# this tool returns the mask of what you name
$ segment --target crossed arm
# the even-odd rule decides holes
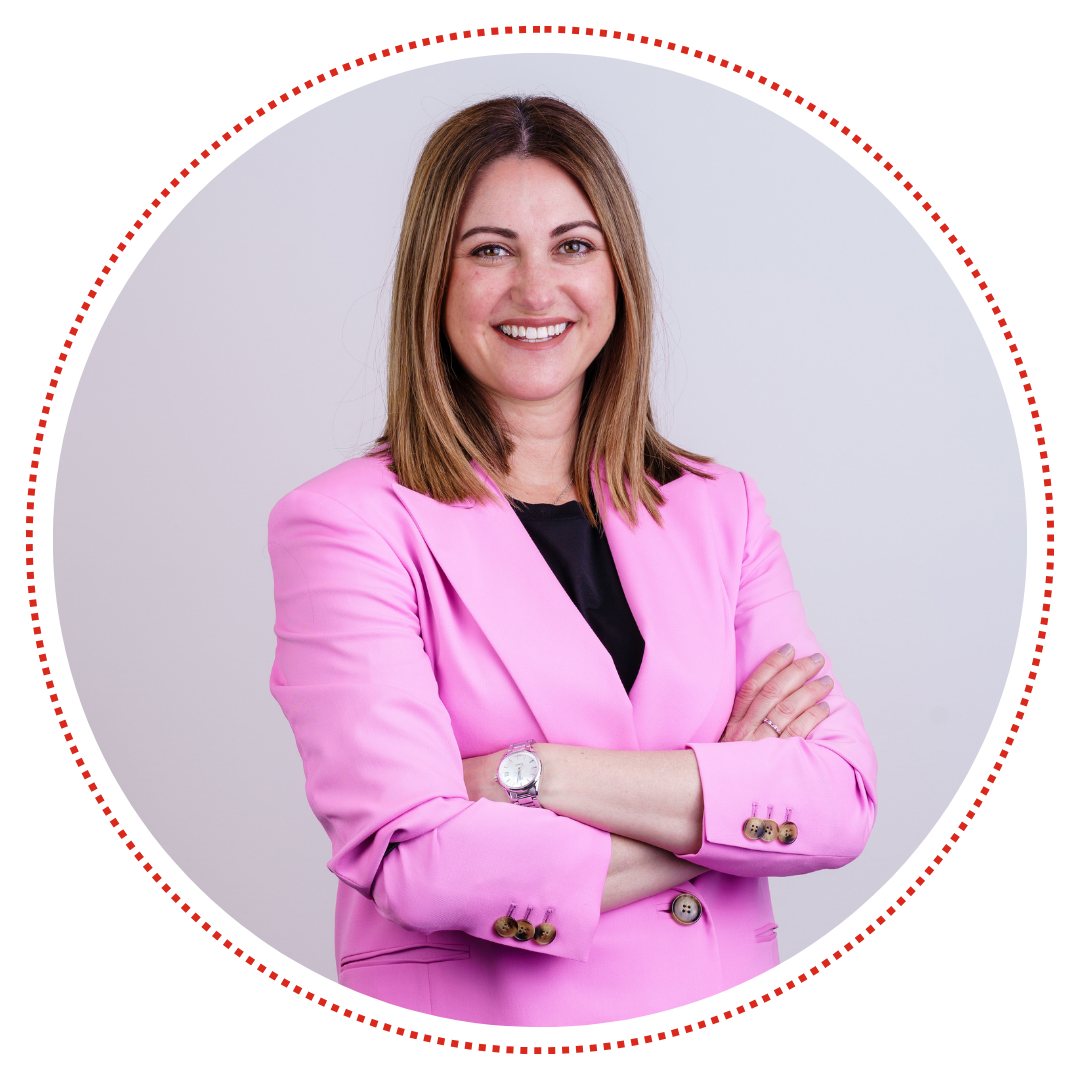
[[[539,800],[546,809],[611,833],[611,856],[600,910],[614,909],[672,887],[700,873],[702,868],[677,856],[696,853],[702,846],[703,793],[694,751],[622,751],[553,744],[534,744],[543,766]],[[794,647],[785,645],[768,656],[741,686],[720,742],[804,737],[828,715],[829,706],[822,700],[831,690],[832,678],[813,679],[825,662],[819,653],[796,660]],[[510,801],[494,778],[503,750],[492,754],[465,759],[462,766],[470,800]]]
[[[847,863],[861,850],[873,816],[873,757],[853,710],[813,731],[826,710],[818,660],[804,656],[814,648],[778,540],[768,527],[760,497],[747,487],[748,513],[732,627],[739,655],[760,655],[783,626],[804,654],[780,649],[747,677],[744,659],[734,658],[742,685],[719,743],[670,752],[612,752],[550,743],[537,747],[545,766],[540,795],[548,814],[495,805],[506,798],[493,779],[501,752],[465,761],[421,634],[415,583],[396,547],[350,505],[361,486],[326,490],[299,489],[278,504],[271,521],[278,645],[271,687],[293,729],[304,763],[309,798],[334,847],[329,867],[342,881],[370,899],[389,921],[415,932],[460,931],[489,941],[492,921],[512,899],[558,906],[560,933],[549,954],[585,960],[599,914],[679,885],[709,868],[749,877],[797,873]],[[795,850],[748,841],[736,830],[757,801],[796,804],[805,835]],[[732,557],[739,548],[739,522],[726,522]],[[742,744],[783,735],[775,747]],[[537,857],[516,859],[524,845]]]

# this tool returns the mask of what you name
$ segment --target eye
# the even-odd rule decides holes
[[[504,245],[496,243],[487,243],[473,250],[472,255],[483,259],[493,259],[505,256],[509,254],[508,250]]]
[[[570,255],[584,255],[595,249],[593,245],[581,238],[576,238],[567,240],[560,244],[558,250],[562,253]]]

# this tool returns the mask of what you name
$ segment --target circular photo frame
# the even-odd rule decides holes
[[[592,1054],[658,1043],[733,1020],[815,980],[897,918],[962,839],[997,782],[1036,686],[1053,591],[1054,499],[1037,399],[999,298],[929,195],[863,134],[780,80],[692,44],[601,27],[527,24],[455,31],[382,46],[301,80],[219,134],[162,186],[108,256],[63,338],[30,455],[26,550],[32,631],[59,734],[105,825],[192,932],[214,939],[253,974],[353,1024],[440,1047],[504,1054]],[[764,486],[814,623],[853,672],[844,681],[864,713],[902,811],[878,824],[892,846],[834,875],[841,885],[777,891],[798,944],[762,977],[670,1014],[578,1029],[494,1029],[410,1013],[337,987],[311,941],[279,933],[242,883],[260,881],[287,847],[280,879],[305,882],[286,903],[282,926],[332,919],[332,897],[300,868],[326,860],[302,796],[302,776],[282,718],[271,737],[272,700],[250,709],[253,670],[272,647],[264,540],[251,531],[283,492],[351,452],[377,429],[379,306],[407,171],[428,129],[453,108],[484,94],[538,89],[568,97],[609,131],[638,188],[662,286],[668,362],[656,392],[675,439],[752,473]],[[959,705],[943,680],[920,715],[874,720],[865,702],[885,701],[881,686],[855,675],[881,648],[865,634],[874,603],[892,605],[896,645],[934,657],[958,629],[932,617],[920,644],[910,622],[933,600],[971,621],[961,663],[979,664],[983,699]],[[647,164],[674,115],[700,129],[702,99],[724,115],[725,152],[674,178],[669,163]],[[362,236],[368,263],[354,259],[364,216],[331,181],[378,160],[380,215]],[[243,328],[257,323],[268,279],[281,285],[269,308],[303,307],[290,339],[280,325],[252,351]],[[52,593],[35,506],[54,494],[55,599],[64,640],[41,609]],[[256,840],[241,808],[259,791],[277,794],[267,835]],[[1020,527],[1025,488],[1051,563],[1025,559],[1030,530]],[[192,333],[175,316],[198,302],[197,335],[234,354],[235,365],[211,348],[192,362]],[[268,467],[242,490],[223,479],[246,451]],[[306,418],[292,442],[271,438],[299,402]],[[51,410],[76,379],[80,389],[58,429]],[[246,609],[263,630],[256,646],[238,626]],[[203,683],[190,662],[216,657],[222,666]],[[828,430],[793,462],[800,432]],[[418,102],[427,119],[402,119],[400,102]],[[635,85],[640,98],[616,116],[616,99]],[[211,521],[218,541],[194,546],[191,524],[204,534]],[[717,416],[716,399],[756,403]],[[715,365],[690,361],[710,346],[722,355]],[[849,567],[850,585],[837,586],[833,567]],[[187,574],[213,583],[200,597]],[[242,605],[264,588],[263,610]],[[170,619],[185,602],[194,622]],[[364,116],[372,127],[343,142]],[[586,87],[615,86],[608,101]],[[893,509],[874,514],[884,489]],[[912,575],[927,594],[912,601]],[[232,807],[214,793],[239,792]],[[934,546],[919,540],[932,522]],[[308,336],[321,321],[326,341]]]

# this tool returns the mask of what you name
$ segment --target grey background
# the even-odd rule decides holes
[[[64,639],[81,700],[110,766],[144,822],[181,866],[209,895],[267,942],[332,978],[334,879],[325,868],[329,844],[305,802],[301,765],[289,729],[266,687],[274,648],[272,582],[264,541],[267,511],[284,492],[362,448],[380,430],[387,274],[412,163],[435,123],[463,104],[503,92],[551,92],[582,108],[605,129],[627,166],[641,201],[665,315],[655,399],[664,429],[677,442],[752,474],[766,494],[814,627],[850,697],[859,704],[880,757],[879,820],[863,857],[841,870],[772,882],[783,958],[812,943],[871,895],[916,847],[954,794],[981,743],[1002,688],[1018,628],[1025,552],[1023,492],[1016,442],[990,357],[960,296],[929,250],[889,202],[831,151],[781,118],[726,91],[669,72],[612,59],[520,54],[460,61],[395,76],[322,105],[256,145],[197,196],[148,252],[110,314],[86,367],[65,437],[56,506],[55,564]]]

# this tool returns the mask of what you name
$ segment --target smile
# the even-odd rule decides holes
[[[516,339],[524,339],[529,341],[544,342],[549,341],[562,334],[571,323],[561,322],[552,325],[540,327],[528,327],[509,324],[501,324],[498,328],[504,335]]]

